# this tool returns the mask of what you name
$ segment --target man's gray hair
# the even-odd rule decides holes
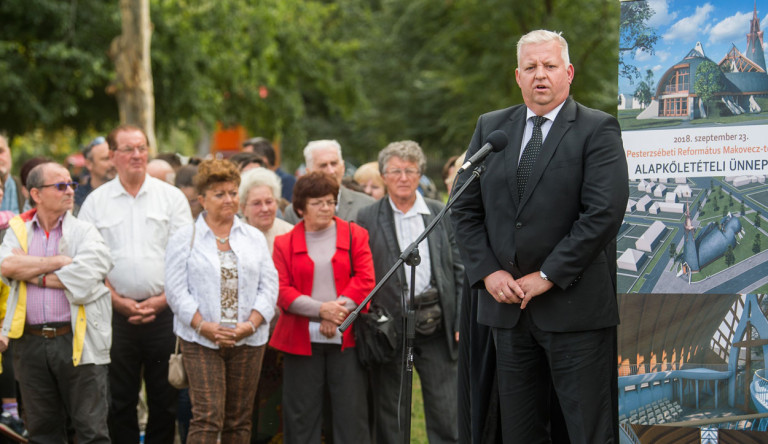
[[[419,169],[419,173],[423,173],[426,168],[426,158],[419,144],[414,141],[408,140],[403,140],[390,143],[379,153],[378,162],[380,173],[384,176],[386,165],[392,157],[396,157],[408,162],[412,162],[417,163]]]
[[[245,205],[247,200],[248,194],[252,188],[260,186],[266,186],[272,189],[276,202],[281,198],[282,184],[281,180],[277,174],[270,170],[263,167],[259,167],[247,171],[241,175],[241,180],[239,188],[239,198],[241,207]]]
[[[553,41],[558,42],[561,47],[561,56],[566,66],[570,65],[570,61],[568,49],[568,44],[564,37],[562,37],[562,32],[555,32],[541,29],[532,31],[522,36],[517,43],[517,60],[518,68],[520,65],[520,55],[522,47],[529,44],[534,44],[547,43]]]
[[[26,182],[26,186],[28,190],[35,188],[39,188],[45,184],[45,170],[51,162],[46,162],[38,165],[33,168],[32,169],[27,176]]]
[[[317,140],[313,141],[310,141],[304,149],[303,152],[305,160],[305,165],[308,171],[313,171],[313,159],[312,154],[315,150],[320,149],[333,148],[337,151],[340,161],[343,162],[340,144],[335,140]]]

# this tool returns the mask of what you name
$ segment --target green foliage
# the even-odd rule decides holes
[[[310,116],[332,118],[336,116],[349,117],[362,100],[357,76],[354,69],[347,69],[347,63],[354,61],[357,44],[354,38],[339,38],[339,6],[318,1],[292,2],[269,0],[254,3],[243,0],[202,1],[153,0],[152,5],[152,19],[155,26],[152,52],[159,131],[165,133],[177,125],[194,131],[201,122],[210,129],[217,120],[225,125],[242,124],[253,134],[279,140],[286,146],[299,149],[307,139],[306,123]]]
[[[752,252],[756,254],[760,253],[761,249],[761,235],[759,232],[755,234],[755,239],[753,243],[752,250]]]
[[[4,19],[0,30],[0,90],[4,92],[0,104],[0,128],[13,136],[36,129],[55,130],[68,126],[79,131],[92,126],[112,125],[117,121],[117,107],[115,101],[104,92],[112,76],[112,66],[106,54],[110,41],[120,31],[117,4],[95,0],[64,1],[54,0],[0,1],[0,16]]]
[[[754,221],[754,225],[756,228],[760,228],[761,224],[761,212],[759,211],[758,210],[755,214]]]
[[[655,29],[648,26],[647,22],[652,16],[654,12],[646,1],[621,1],[620,19],[622,32],[619,44],[619,75],[632,81],[640,78],[640,72],[636,67],[624,61],[627,56],[634,58],[634,54],[638,51],[650,54],[654,54],[654,46],[660,37],[656,34]]]
[[[696,69],[694,87],[694,91],[699,95],[699,100],[703,101],[707,110],[715,99],[715,93],[722,91],[724,86],[723,74],[717,64],[708,60],[701,63]]]
[[[735,257],[733,249],[733,247],[729,245],[728,249],[725,254],[725,262],[726,266],[730,267],[731,266],[735,263]]]
[[[301,150],[308,140],[322,138],[339,139],[347,158],[356,163],[372,160],[383,146],[394,140],[411,139],[420,143],[434,164],[466,148],[479,114],[523,102],[515,78],[517,40],[524,33],[541,28],[563,31],[570,44],[570,56],[576,75],[570,91],[578,102],[616,114],[619,12],[620,6],[616,1],[595,0],[527,2],[455,0],[306,0],[301,2],[277,0],[150,0],[153,29],[151,46],[158,137],[178,141],[179,130],[195,139],[207,137],[216,123],[245,125],[250,135],[261,135],[281,142],[283,158],[293,165],[302,161]],[[107,56],[110,42],[120,33],[119,3],[94,0],[16,0],[0,2],[5,27],[0,32],[0,87],[7,95],[0,100],[0,128],[18,134],[41,128],[52,131],[73,128],[81,144],[94,128],[104,133],[117,122],[116,101],[106,93],[115,70]],[[650,41],[639,33],[641,47],[648,47]]]
[[[634,93],[635,98],[639,101],[640,105],[644,107],[651,103],[653,95],[654,82],[653,77],[653,71],[649,69],[646,72],[646,76],[644,80],[640,83]]]

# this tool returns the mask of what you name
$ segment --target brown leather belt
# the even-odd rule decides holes
[[[50,339],[60,336],[66,335],[72,331],[71,325],[65,325],[58,327],[53,327],[31,328],[27,327],[24,331],[25,333]]]

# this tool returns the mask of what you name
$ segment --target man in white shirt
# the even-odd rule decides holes
[[[146,387],[149,414],[145,442],[173,443],[177,392],[167,381],[168,359],[174,348],[175,338],[172,330],[173,314],[168,308],[164,288],[164,259],[168,239],[177,229],[192,222],[189,206],[183,193],[173,186],[147,175],[148,140],[142,129],[128,125],[122,125],[111,132],[107,139],[111,158],[118,172],[117,178],[93,191],[84,202],[78,217],[93,223],[98,228],[111,250],[114,266],[107,278],[113,305],[113,343],[109,371],[111,395],[109,418],[111,440],[116,443],[135,443],[139,441],[139,429],[136,408],[143,374]]]
[[[415,283],[410,280],[410,267],[400,267],[395,275],[372,299],[372,306],[382,306],[397,319],[398,338],[404,338],[400,320],[403,315],[401,299],[413,285],[417,297],[416,326],[414,365],[421,379],[428,438],[430,443],[458,443],[457,412],[457,378],[458,302],[464,271],[451,225],[447,218],[441,221],[419,247],[421,261],[416,270]],[[398,259],[402,250],[411,245],[443,208],[443,203],[425,198],[417,191],[420,177],[426,166],[426,159],[419,145],[412,141],[392,142],[379,153],[378,163],[389,196],[359,210],[357,222],[368,230],[377,283]],[[398,428],[405,418],[398,419],[399,390],[402,370],[402,363],[398,352],[397,357],[372,369],[375,421],[375,441],[380,444],[401,442]]]

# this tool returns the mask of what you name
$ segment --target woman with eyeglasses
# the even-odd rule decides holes
[[[269,345],[285,353],[283,396],[284,440],[286,444],[320,443],[324,386],[328,387],[333,418],[333,436],[336,443],[370,443],[367,414],[366,373],[358,362],[354,346],[354,325],[340,335],[337,328],[374,287],[374,272],[367,231],[358,225],[348,223],[334,216],[339,186],[335,178],[321,172],[312,172],[298,179],[293,190],[293,207],[303,219],[291,231],[275,238],[273,258],[278,271],[280,287],[278,299],[281,314]]]
[[[183,363],[188,377],[192,414],[187,443],[248,443],[251,435],[251,416],[264,350],[269,336],[269,322],[273,315],[277,289],[277,276],[264,237],[260,231],[237,218],[239,173],[235,165],[226,160],[206,160],[199,165],[194,181],[203,211],[193,225],[178,230],[169,240],[165,263],[165,290],[168,303],[174,314],[174,331],[180,339]]]

